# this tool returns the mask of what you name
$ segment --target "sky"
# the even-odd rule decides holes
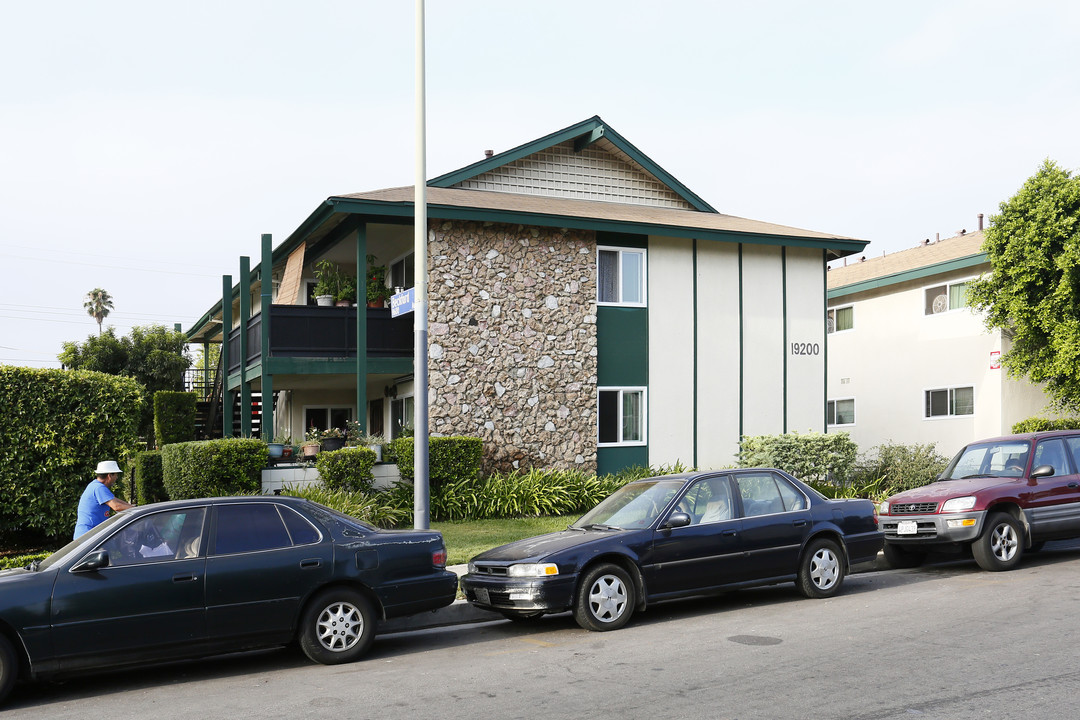
[[[990,218],[1048,158],[1073,173],[1080,171],[1080,4],[1070,0],[911,0],[901,3],[853,1],[428,0],[426,5],[427,175],[430,179],[599,114],[617,132],[721,213],[867,240],[870,257],[976,229],[979,212]],[[138,325],[192,326],[220,297],[222,275],[238,276],[241,254],[258,263],[261,233],[283,242],[328,196],[414,184],[414,3],[407,0],[196,0],[182,4],[124,0],[0,0],[0,267],[0,364],[56,368],[63,341],[82,341],[99,330],[83,306],[88,291],[104,287],[115,301],[105,324],[122,336]]]

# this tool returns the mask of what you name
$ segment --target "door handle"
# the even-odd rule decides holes
[[[797,520],[793,521],[793,525],[796,527],[803,527],[807,525],[807,520],[803,519],[799,520]]]
[[[721,532],[721,537],[737,537],[738,533],[736,530],[726,530]]]
[[[179,574],[172,577],[174,583],[187,582],[193,582],[198,580],[198,576],[193,574],[189,574],[185,575]]]
[[[1080,483],[1074,481],[1069,483],[1068,482],[1068,487],[1074,489],[1080,487]]]
[[[321,566],[321,561],[318,559],[306,559],[301,561],[300,566],[302,568],[315,568]]]

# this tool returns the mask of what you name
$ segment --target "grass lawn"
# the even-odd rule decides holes
[[[575,515],[532,518],[498,519],[475,521],[449,522],[431,522],[431,529],[440,531],[444,538],[448,553],[448,565],[464,564],[474,556],[488,549],[520,539],[565,529],[581,515]]]

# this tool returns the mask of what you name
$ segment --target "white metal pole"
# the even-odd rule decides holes
[[[425,0],[416,0],[415,55],[415,104],[416,120],[414,224],[415,283],[414,298],[415,339],[414,364],[414,529],[429,529],[429,444],[428,381],[427,240],[425,54]]]

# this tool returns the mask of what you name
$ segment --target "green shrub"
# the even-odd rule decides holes
[[[740,443],[739,462],[740,467],[770,467],[783,470],[804,481],[814,480],[819,481],[829,479],[834,482],[842,482],[847,479],[856,462],[857,447],[847,433],[822,433],[813,432],[805,434],[793,433],[781,435],[743,436]]]
[[[483,447],[481,438],[471,437],[432,437],[429,441],[429,486],[433,489],[446,482],[475,479],[479,476]],[[402,479],[411,482],[414,476],[414,445],[413,438],[398,438],[390,443]]]
[[[41,560],[52,554],[49,550],[37,553],[15,556],[0,557],[0,570],[25,567],[35,560]]]
[[[376,452],[366,447],[348,447],[333,451],[319,452],[316,461],[316,466],[324,486],[330,491],[367,492],[371,491],[374,479],[371,471],[376,459]]]
[[[1049,419],[1038,417],[1032,417],[1017,422],[1012,427],[1012,433],[1016,434],[1038,432],[1043,431],[1066,430],[1080,429],[1080,418]]]
[[[906,445],[894,443],[885,443],[874,448],[867,457],[860,459],[847,480],[843,482],[814,481],[810,483],[815,489],[829,497],[858,497],[882,500],[895,493],[932,483],[948,464],[949,459],[937,453],[935,444],[918,444]]]
[[[5,421],[0,429],[0,495],[5,499],[0,508],[0,531],[37,532],[51,538],[69,538],[75,524],[78,500],[86,485],[93,479],[96,463],[110,458],[122,463],[137,449],[137,436],[144,389],[134,380],[86,370],[76,371],[0,366],[0,413]]]
[[[146,504],[168,500],[169,496],[165,489],[163,479],[162,456],[161,451],[147,451],[136,454],[129,466],[134,468],[133,488],[138,504]]]
[[[380,527],[396,527],[411,518],[411,513],[387,503],[388,498],[384,493],[376,492],[367,493],[342,490],[332,490],[316,484],[302,487],[287,486],[281,490],[281,494],[304,498]]]
[[[261,488],[261,470],[267,466],[268,449],[266,444],[256,439],[227,438],[215,440],[170,444],[162,448],[163,483],[169,498],[174,500],[201,497],[216,497],[259,492]]]
[[[154,412],[154,429],[157,449],[167,444],[194,441],[197,399],[196,393],[188,392],[158,391],[153,396]]]

